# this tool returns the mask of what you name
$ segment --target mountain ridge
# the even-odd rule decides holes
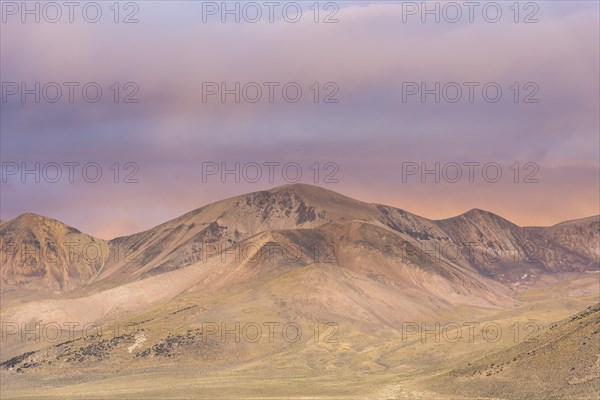
[[[332,190],[315,185],[300,183],[294,183],[277,186],[268,190],[261,190],[238,195],[220,200],[217,200],[186,212],[178,216],[147,229],[125,235],[118,236],[108,239],[99,239],[107,241],[111,241],[130,236],[136,235],[161,226],[170,222],[194,215],[205,208],[222,202],[228,200],[232,200],[245,197],[249,195],[261,193],[276,193],[288,189],[308,188],[312,190],[318,190],[324,193],[333,194],[365,205],[378,206],[382,206],[399,210],[410,213],[404,209],[379,203],[365,202],[353,198]],[[479,214],[483,213],[506,220],[519,227],[524,228],[545,228],[554,227],[565,224],[583,222],[589,220],[594,221],[600,218],[600,214],[592,215],[558,222],[554,224],[541,226],[535,225],[519,225],[491,211],[478,208],[473,208],[462,213],[445,218],[432,219],[430,218],[419,216],[421,218],[436,222],[444,221],[466,216]],[[11,219],[0,220],[0,224],[7,223],[23,217],[40,217],[56,221],[66,225],[75,230],[76,228],[65,223],[56,218],[32,212],[25,212]]]
[[[383,251],[386,257],[393,257],[385,263],[406,265],[412,255],[414,264],[424,269],[442,273],[448,269],[476,272],[484,277],[510,284],[521,284],[523,280],[550,272],[581,271],[598,268],[597,259],[600,254],[600,219],[592,217],[568,221],[548,227],[521,227],[502,217],[485,210],[473,209],[454,217],[440,220],[431,220],[398,208],[374,203],[366,203],[321,187],[304,184],[289,184],[213,202],[141,232],[108,240],[95,238],[52,218],[28,212],[1,224],[0,233],[3,242],[29,242],[39,250],[43,245],[53,247],[52,240],[62,241],[57,257],[51,264],[48,260],[34,260],[36,272],[51,290],[67,290],[100,282],[123,283],[185,267],[225,252],[238,250],[241,243],[248,245],[251,238],[262,232],[317,229],[315,241],[328,240],[336,245],[346,244],[347,236],[336,231],[335,224],[348,225],[355,221],[389,228],[394,234],[387,239],[371,241],[369,246],[383,250],[393,242],[405,253]],[[11,286],[38,280],[27,278],[33,272],[25,265],[27,261],[15,253],[2,258],[2,282]],[[65,239],[72,235],[81,246],[76,258],[85,261],[91,259],[86,252],[95,254],[89,265],[73,264],[71,257],[74,246]],[[385,238],[387,233],[373,233],[374,237]],[[24,278],[15,273],[19,268],[24,272]],[[362,236],[352,246],[361,246]],[[69,276],[72,265],[76,276]],[[376,232],[375,228],[363,228],[370,232]],[[59,232],[54,238],[52,230]]]

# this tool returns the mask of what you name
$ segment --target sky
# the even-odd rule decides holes
[[[433,219],[447,218],[474,208],[490,210],[522,226],[547,225],[600,213],[600,85],[599,2],[583,1],[501,2],[476,2],[471,10],[461,2],[317,2],[274,2],[271,10],[264,2],[222,2],[180,1],[95,2],[78,2],[72,11],[59,3],[1,1],[0,47],[0,157],[3,169],[0,184],[0,219],[7,220],[29,211],[55,218],[90,234],[107,239],[144,230],[215,200],[295,182],[315,184],[364,201],[390,205]]]

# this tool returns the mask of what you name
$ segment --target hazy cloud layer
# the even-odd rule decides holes
[[[336,16],[340,23],[316,24],[308,16],[295,25],[282,21],[247,24],[202,22],[201,2],[139,2],[138,24],[116,24],[107,18],[98,23],[23,23],[12,17],[2,24],[1,82],[82,82],[97,82],[103,87],[103,99],[92,105],[77,97],[76,102],[20,102],[18,94],[1,103],[1,161],[35,163],[98,162],[104,175],[98,183],[88,183],[76,174],[76,182],[34,183],[29,175],[25,184],[15,174],[2,183],[1,219],[9,219],[23,212],[35,212],[55,217],[88,232],[107,238],[144,229],[214,200],[289,182],[279,174],[272,183],[265,178],[256,183],[222,183],[215,175],[203,183],[201,163],[298,162],[303,168],[302,182],[315,183],[311,164],[332,162],[339,166],[336,184],[322,181],[327,172],[321,168],[318,184],[363,200],[394,205],[433,218],[447,217],[474,207],[488,209],[521,224],[548,224],[599,213],[599,36],[598,5],[594,2],[539,2],[538,24],[515,23],[504,6],[505,18],[493,25],[478,17],[475,23],[421,23],[418,16],[409,18],[401,3],[345,3]],[[292,104],[276,94],[274,101],[224,103],[216,95],[203,102],[203,82],[282,82],[298,82],[303,89],[303,100]],[[417,175],[403,181],[402,166],[407,162],[427,165],[472,162],[500,164],[504,178],[493,184],[478,175],[472,184],[465,178],[455,183],[422,181]],[[462,101],[434,103],[432,94],[424,104],[416,94],[403,103],[403,82],[458,83],[464,88]],[[113,103],[109,88],[115,82],[136,82],[138,104]],[[136,162],[138,183],[114,183],[112,166],[117,161],[121,169],[126,162]],[[330,81],[339,87],[336,104],[313,103],[310,85],[319,81],[321,98],[331,90],[322,87]],[[481,85],[494,81],[504,90],[500,102],[488,103],[481,96]],[[510,166],[518,161],[520,169],[529,161],[539,166],[535,183],[523,183],[523,176],[532,171],[521,169],[517,184]],[[511,86],[518,81],[521,101],[535,85],[537,103],[514,102]],[[479,82],[474,102],[469,102],[463,82]]]

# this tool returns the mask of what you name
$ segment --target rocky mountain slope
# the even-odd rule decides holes
[[[492,213],[476,209],[446,220],[432,221],[393,207],[364,203],[319,187],[299,184],[282,186],[269,191],[255,192],[210,204],[146,231],[106,242],[81,233],[54,220],[29,214],[2,223],[0,230],[3,245],[2,272],[3,290],[24,285],[45,289],[67,291],[79,286],[98,284],[110,285],[121,284],[204,262],[224,252],[245,259],[255,236],[265,232],[285,232],[291,238],[306,241],[297,245],[312,247],[313,257],[321,248],[321,256],[345,260],[340,266],[348,267],[357,261],[348,255],[348,232],[354,232],[353,244],[367,252],[378,251],[386,254],[387,261],[400,269],[410,263],[425,271],[432,271],[445,278],[461,273],[478,275],[504,283],[527,282],[545,273],[596,270],[600,253],[600,218],[592,217],[545,228],[522,228]],[[43,256],[35,260],[25,252],[13,250],[20,246],[24,248],[31,247]],[[314,237],[310,238],[302,230],[313,229]],[[356,230],[369,233],[364,239]],[[344,244],[344,252],[337,251]]]
[[[443,392],[467,395],[519,399],[523,398],[538,399],[558,398],[567,399],[588,399],[600,397],[600,304],[597,304],[565,320],[552,324],[540,334],[530,337],[525,342],[471,363],[467,366],[454,370],[443,376],[430,380],[430,383]]]
[[[58,291],[67,291],[86,284],[93,279],[100,270],[108,257],[109,250],[107,242],[85,234],[56,220],[33,214],[24,214],[12,220],[3,222],[0,226],[0,257],[1,261],[0,278],[3,290],[19,288],[36,290],[43,289]]]

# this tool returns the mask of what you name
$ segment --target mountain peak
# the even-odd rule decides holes
[[[321,187],[316,185],[301,183],[292,183],[278,186],[267,191],[271,193],[276,193],[293,191],[297,194],[309,194],[317,196],[322,196],[333,195],[343,197],[347,197],[335,191]]]
[[[44,225],[59,226],[67,228],[71,230],[79,231],[58,220],[53,218],[38,214],[27,212],[28,213],[23,213],[13,219],[4,221],[5,223],[10,224],[14,224],[20,226],[39,226]]]
[[[23,213],[15,218],[4,222],[0,227],[0,235],[5,242],[0,279],[11,287],[28,288],[35,291],[42,290],[68,290],[80,286],[88,281],[95,275],[108,255],[108,246],[104,241],[85,234],[80,231],[52,218],[32,213]],[[96,251],[94,253],[86,252],[88,250]]]
[[[482,220],[505,221],[509,223],[514,225],[512,222],[492,212],[485,210],[477,208],[473,208],[465,212],[455,216],[439,220],[438,221],[443,223],[448,222],[460,220],[465,220],[473,221]]]
[[[290,194],[308,205],[313,207],[318,210],[325,210],[328,216],[333,220],[342,219],[367,218],[371,217],[376,213],[375,206],[337,192],[320,186],[300,183],[288,184],[276,187],[267,192],[272,195],[281,195]]]
[[[503,218],[498,215],[493,213],[493,212],[479,208],[471,208],[470,210],[461,214],[460,216],[470,217],[474,217]]]
[[[49,218],[42,215],[28,212],[24,213],[23,213],[16,217],[15,220],[27,220],[40,219],[44,219]]]
[[[490,211],[485,210],[477,208],[473,208],[468,211],[459,215],[455,218],[463,217],[469,219],[484,219],[500,221],[504,221],[508,222],[512,224],[513,223],[500,216]]]
[[[21,214],[14,218],[4,222],[17,224],[21,225],[38,224],[47,222],[62,223],[58,221],[48,217],[38,214],[26,212]]]
[[[473,215],[480,215],[497,216],[497,215],[489,211],[477,208],[473,208],[468,211],[460,215],[466,215],[464,216]]]

